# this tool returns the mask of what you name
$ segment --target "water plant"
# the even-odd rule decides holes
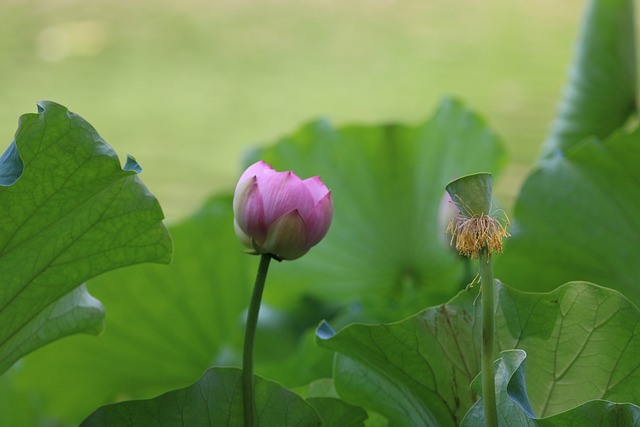
[[[506,163],[504,147],[484,120],[455,99],[445,98],[430,119],[415,125],[396,124],[334,126],[324,119],[311,122],[281,139],[248,154],[235,191],[213,196],[193,217],[165,227],[159,203],[140,180],[141,165],[129,155],[123,163],[89,123],[59,104],[42,102],[37,113],[22,116],[13,142],[0,159],[0,235],[0,425],[38,425],[53,418],[62,425],[275,426],[640,426],[640,316],[637,283],[640,273],[634,259],[638,238],[640,132],[629,118],[635,110],[636,85],[635,46],[632,1],[591,0],[566,96],[537,166],[523,184],[510,220],[493,203],[492,186]],[[443,240],[441,213],[444,188],[457,211]],[[78,332],[99,333],[107,307],[107,329],[97,338]]]

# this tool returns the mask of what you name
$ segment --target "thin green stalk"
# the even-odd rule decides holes
[[[485,421],[487,427],[498,427],[495,388],[494,371],[493,367],[494,363],[494,330],[495,326],[494,313],[494,282],[492,268],[492,258],[486,247],[480,253],[479,259],[482,300],[482,355],[481,359],[482,369],[482,386]]]
[[[262,296],[270,261],[272,257],[270,254],[262,254],[257,273],[247,317],[243,354],[243,367],[242,374],[245,427],[256,427],[256,423],[255,396],[253,378],[253,353],[255,336]]]

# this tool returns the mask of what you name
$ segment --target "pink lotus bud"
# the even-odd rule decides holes
[[[235,190],[233,203],[234,215],[234,227],[239,240],[258,254],[271,254],[278,259],[294,260],[305,254],[325,236],[331,223],[333,212],[331,193],[318,176],[302,180],[292,171],[278,172],[263,161],[259,161],[248,168],[241,176]]]

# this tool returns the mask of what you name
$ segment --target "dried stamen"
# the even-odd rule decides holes
[[[448,226],[446,231],[452,233],[451,244],[455,243],[456,250],[462,255],[475,259],[479,258],[480,251],[486,248],[490,254],[494,252],[502,253],[502,238],[510,236],[505,227],[499,220],[492,216],[482,214],[479,216],[474,216],[470,218],[459,216],[452,219]],[[509,222],[505,214],[505,221],[508,226]]]

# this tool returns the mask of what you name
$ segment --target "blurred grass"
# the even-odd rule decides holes
[[[182,1],[120,0],[0,0],[0,129],[6,146],[11,140],[19,114],[35,111],[35,100],[49,99],[63,104],[91,122],[120,155],[134,154],[144,168],[142,179],[159,198],[170,221],[193,211],[209,193],[234,186],[242,153],[251,146],[267,142],[318,116],[326,116],[336,123],[388,121],[419,122],[430,115],[442,95],[453,94],[484,115],[506,142],[513,162],[499,182],[496,193],[509,203],[537,154],[564,84],[584,2],[489,0],[484,1],[304,0],[186,0]]]

